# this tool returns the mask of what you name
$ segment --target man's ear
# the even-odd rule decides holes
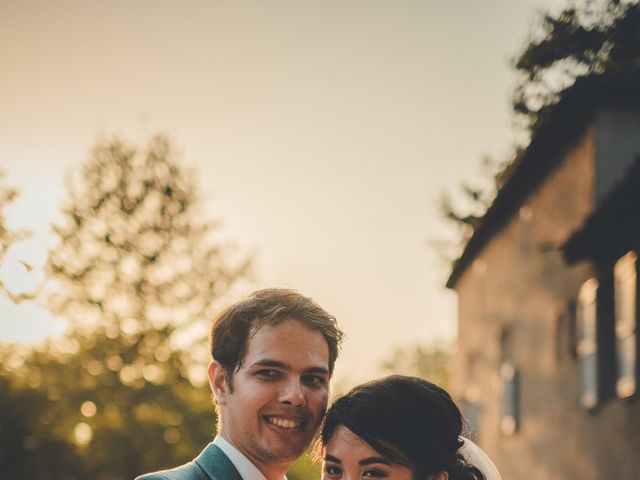
[[[227,399],[229,392],[229,386],[226,380],[226,371],[217,361],[213,360],[209,365],[208,370],[208,376],[211,389],[217,401],[218,405],[226,405]]]

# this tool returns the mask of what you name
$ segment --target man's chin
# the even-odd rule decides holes
[[[279,463],[277,464],[291,463],[301,457],[305,452],[310,442],[304,444],[304,447],[298,447],[294,448],[290,445],[284,445],[278,449],[271,441],[269,444],[268,451],[265,451],[263,457],[269,459],[267,463]]]

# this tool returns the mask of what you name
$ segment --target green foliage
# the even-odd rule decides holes
[[[78,328],[105,327],[108,332],[123,331],[129,333],[158,330],[170,325],[181,332],[182,340],[188,336],[184,331],[193,333],[199,344],[208,327],[217,302],[247,269],[246,260],[235,267],[228,260],[229,251],[213,239],[216,229],[214,223],[203,221],[196,187],[191,177],[179,165],[167,139],[159,136],[151,140],[145,151],[139,151],[120,140],[98,143],[70,187],[69,198],[62,208],[64,220],[53,227],[60,243],[49,253],[48,271],[55,282],[51,303],[53,310],[67,318]]]
[[[11,246],[28,236],[29,232],[22,230],[13,230],[9,228],[6,222],[5,210],[16,198],[18,194],[16,189],[4,184],[5,173],[0,170],[0,265],[2,265]],[[33,298],[33,292],[12,293],[6,286],[0,278],[0,294],[4,294],[10,300],[16,303]],[[22,262],[25,268],[30,269],[31,267],[26,262]]]
[[[321,478],[321,465],[319,461],[315,461],[313,450],[311,449],[300,458],[293,463],[287,473],[288,480],[317,480]]]
[[[449,364],[451,356],[450,350],[441,346],[434,346],[426,348],[419,345],[415,345],[410,347],[399,347],[392,352],[389,358],[383,362],[381,366],[384,371],[389,374],[397,374],[417,376],[425,379],[440,386],[446,390],[449,385]]]
[[[455,240],[432,240],[431,244],[438,252],[441,259],[448,265],[453,261],[458,258],[462,249],[480,223],[485,212],[492,202],[499,187],[508,173],[509,160],[497,160],[489,156],[485,156],[482,161],[480,175],[485,180],[474,184],[462,183],[457,190],[455,197],[447,192],[440,194],[439,208],[441,215],[454,229]]]
[[[74,445],[47,428],[39,421],[49,401],[42,390],[24,387],[17,376],[8,374],[5,369],[0,376],[0,469],[7,478],[18,479],[34,478],[39,479],[50,478],[56,480],[82,478],[82,468],[81,459]],[[39,455],[37,459],[33,458],[35,454]]]
[[[579,0],[556,15],[546,14],[542,16],[538,30],[531,40],[515,58],[514,67],[519,76],[513,95],[513,108],[517,120],[522,120],[528,134],[533,132],[551,109],[561,99],[563,92],[579,78],[599,75],[624,76],[640,71],[640,5],[639,1],[603,0]],[[487,168],[484,175],[492,183],[488,187],[474,188],[462,184],[461,190],[463,201],[461,207],[455,206],[449,196],[443,196],[440,207],[443,217],[457,226],[457,242],[448,242],[438,247],[449,262],[457,257],[478,224],[523,151],[517,146],[506,161],[495,163],[492,168]]]
[[[53,228],[60,241],[50,253],[46,270],[51,281],[51,310],[69,320],[70,328],[63,337],[26,353],[1,345],[0,351],[0,472],[16,479],[127,479],[148,471],[176,466],[192,459],[214,436],[215,414],[206,380],[206,339],[215,304],[246,273],[247,260],[232,266],[227,249],[214,240],[215,226],[202,220],[195,184],[177,162],[166,138],[157,137],[141,152],[119,140],[99,143],[70,185],[70,195],[62,210],[64,220]]]
[[[14,453],[0,459],[0,470],[16,472],[11,478],[54,478],[50,472],[55,472],[56,478],[89,478],[102,479],[131,478],[145,471],[178,465],[191,459],[213,436],[215,419],[207,386],[195,386],[188,380],[187,367],[176,352],[158,349],[156,363],[142,362],[139,351],[148,347],[148,338],[119,336],[111,339],[101,330],[85,335],[77,333],[62,340],[60,345],[49,344],[30,353],[16,370],[5,371],[0,399],[4,404],[0,412],[0,424],[10,440]],[[52,456],[51,448],[60,453]],[[166,332],[159,332],[159,339]]]
[[[4,178],[6,174],[0,170],[0,264],[1,264],[9,247],[15,240],[15,233],[9,230],[7,224],[6,226],[5,208],[13,202],[17,195],[17,191],[14,189],[4,184]]]
[[[592,1],[585,0],[565,9],[558,16],[544,15],[541,26],[542,38],[531,41],[517,57],[515,67],[522,77],[514,93],[514,110],[528,117],[530,128],[535,128],[540,113],[560,99],[562,89],[571,84],[579,77],[608,73],[613,74],[637,70],[640,66],[640,5],[636,2],[623,2],[619,0]]]

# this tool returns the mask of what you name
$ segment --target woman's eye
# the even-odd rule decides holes
[[[371,469],[364,472],[363,473],[363,477],[368,478],[385,478],[388,476],[386,472],[382,470],[376,469]]]
[[[332,465],[326,465],[324,468],[324,473],[332,478],[336,478],[340,476],[342,473],[341,469],[339,467]]]

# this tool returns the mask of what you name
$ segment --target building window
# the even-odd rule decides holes
[[[576,316],[576,306],[575,301],[568,301],[565,307],[557,315],[555,323],[555,350],[554,354],[555,358],[556,366],[560,367],[565,360],[569,358],[573,359],[577,359]]]
[[[616,339],[617,375],[616,390],[618,397],[625,398],[633,395],[637,391],[636,372],[636,339],[637,317],[636,307],[637,303],[637,255],[633,252],[629,252],[617,261],[614,268],[615,335]]]
[[[501,332],[500,341],[500,359],[501,363],[500,372],[500,377],[502,389],[502,395],[500,425],[500,431],[505,435],[510,436],[515,434],[519,427],[519,395],[518,372],[514,364],[513,357],[513,329],[509,326],[504,326]]]
[[[504,361],[501,366],[500,373],[502,384],[502,413],[500,423],[500,430],[504,435],[511,436],[517,432],[519,425],[519,384],[518,371],[510,361]]]
[[[596,324],[597,318],[597,300],[598,282],[593,278],[586,281],[580,289],[577,305],[577,351],[581,380],[581,403],[586,408],[594,408],[598,402],[598,381]]]
[[[469,438],[477,442],[479,438],[481,410],[481,405],[478,399],[475,396],[463,398],[462,404],[462,408],[469,431]]]

